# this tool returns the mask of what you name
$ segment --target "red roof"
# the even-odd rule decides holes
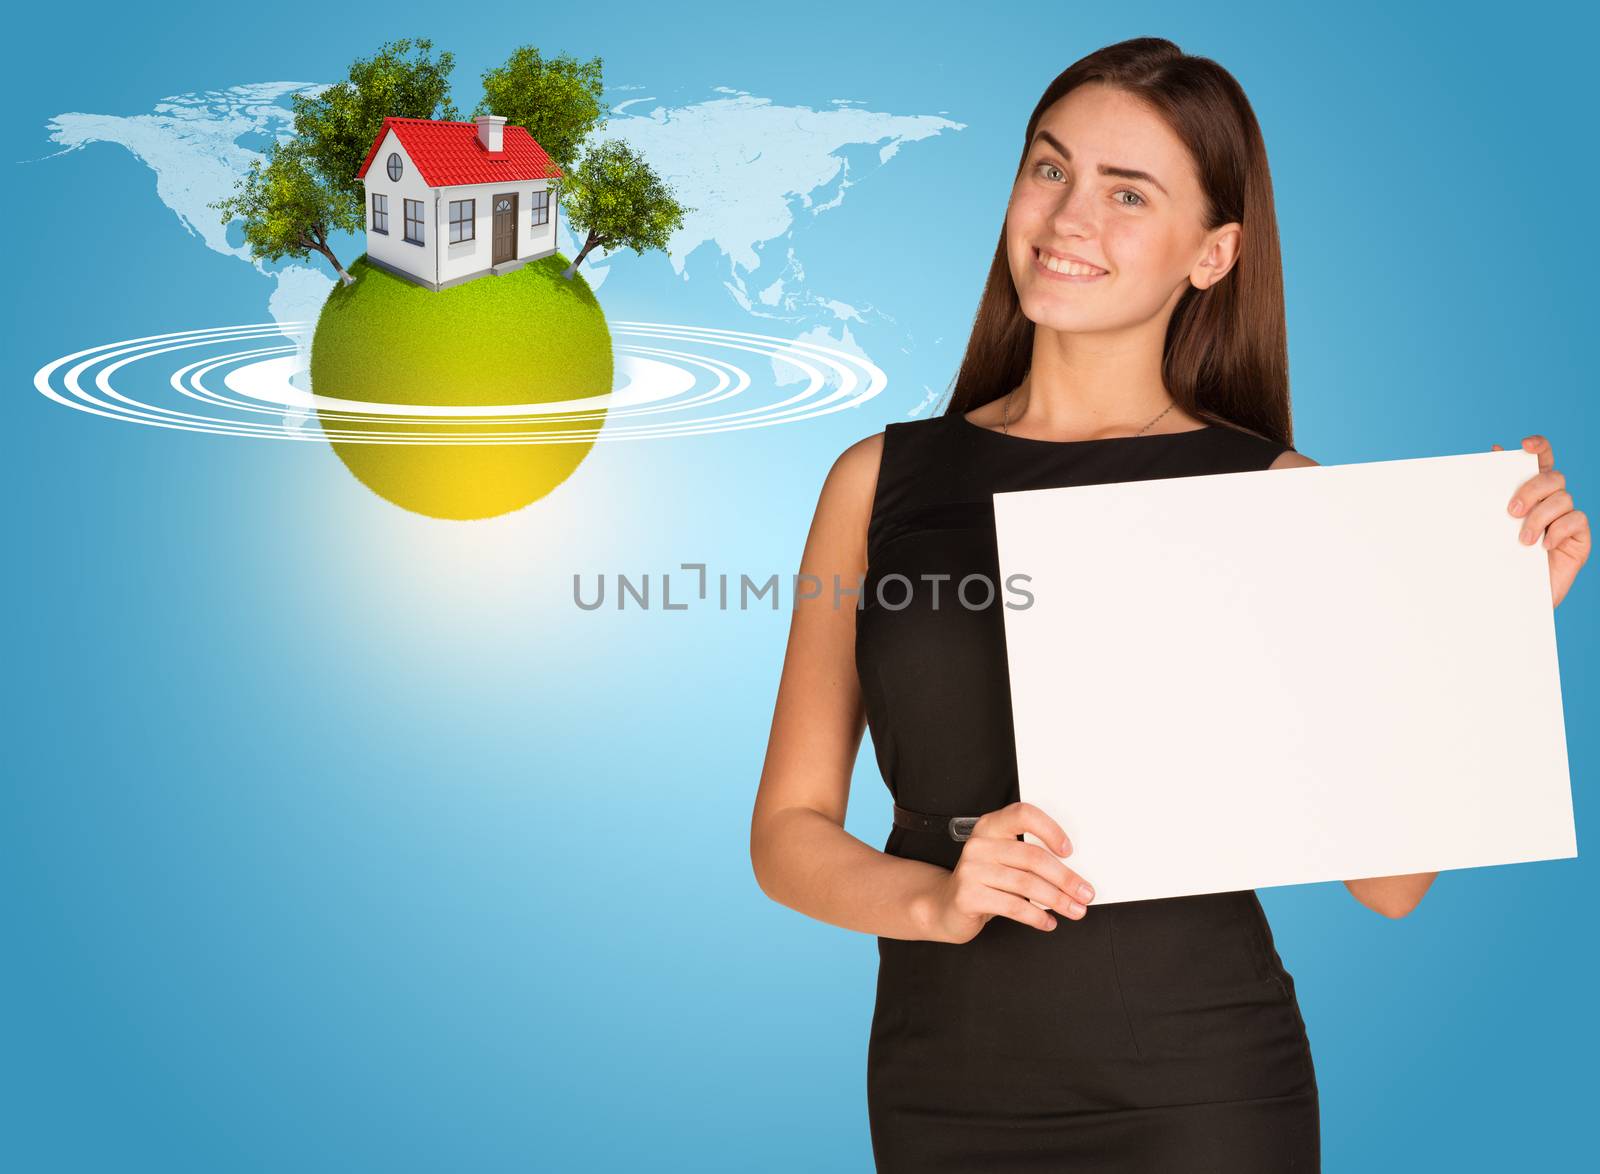
[[[503,127],[502,151],[493,155],[480,144],[476,123],[393,117],[385,118],[356,177],[364,178],[389,130],[393,130],[428,186],[435,187],[558,178],[563,174],[525,127],[508,124]]]

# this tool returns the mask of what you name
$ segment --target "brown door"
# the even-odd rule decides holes
[[[493,196],[493,239],[492,264],[496,265],[516,259],[518,195],[513,192]]]

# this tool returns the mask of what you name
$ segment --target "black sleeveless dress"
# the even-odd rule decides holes
[[[869,1119],[877,1170],[888,1172],[991,1174],[1019,1171],[1296,1173],[1321,1169],[1318,1095],[1309,1044],[1293,988],[1254,890],[1100,905],[1047,931],[997,916],[965,945],[879,937],[879,970],[867,1065]],[[868,568],[855,632],[857,669],[876,759],[895,802],[916,812],[976,816],[1019,799],[1002,611],[1008,595],[999,579],[991,494],[1002,491],[1267,469],[1285,446],[1221,424],[1177,433],[1059,442],[1001,434],[955,413],[887,425],[868,535]],[[953,869],[963,846],[946,833],[893,826],[883,851]],[[953,595],[964,576],[987,576],[969,582],[961,602]]]

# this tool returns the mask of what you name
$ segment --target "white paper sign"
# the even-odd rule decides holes
[[[1002,592],[1021,797],[1055,817],[1073,842],[1070,865],[1096,887],[1097,904],[1577,856],[1546,549],[1517,539],[1523,522],[1505,509],[1517,487],[1538,471],[1536,454],[1509,451],[996,493],[994,507],[1001,577],[1034,595],[1028,607],[1014,586]]]

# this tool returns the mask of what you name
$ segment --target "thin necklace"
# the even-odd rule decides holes
[[[1002,434],[1008,434],[1009,412],[1016,388],[1013,388],[1006,398],[1002,427]],[[1173,401],[1154,418],[1133,436],[1141,435],[1177,404]]]

